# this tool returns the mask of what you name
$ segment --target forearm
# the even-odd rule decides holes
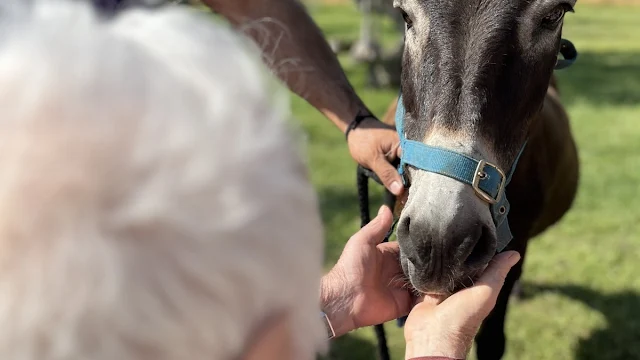
[[[207,5],[230,21],[233,25],[252,38],[262,50],[264,59],[278,77],[294,92],[303,98],[320,111],[344,132],[347,126],[358,113],[366,114],[370,113],[349,82],[339,63],[320,30],[298,0],[203,0]]]

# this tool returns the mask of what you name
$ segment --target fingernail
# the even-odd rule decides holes
[[[377,214],[378,216],[381,215],[384,210],[384,206],[381,206],[379,209],[378,213]]]
[[[508,258],[509,262],[513,264],[514,265],[518,262],[520,258],[520,254],[518,252],[514,251],[511,253],[510,253]]]
[[[396,195],[397,195],[401,192],[402,188],[402,186],[398,181],[394,181],[391,185],[391,191]]]

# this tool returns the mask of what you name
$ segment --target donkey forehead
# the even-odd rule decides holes
[[[535,52],[539,47],[535,44],[540,41],[540,23],[543,18],[560,5],[574,6],[577,0],[394,0],[394,6],[407,13],[414,26],[414,31],[406,34],[410,43],[417,47],[415,56],[432,51],[434,47],[444,52],[459,55],[451,61],[463,61],[487,55],[486,51],[499,53],[503,47],[517,48],[519,54],[525,55],[530,52]]]
[[[523,12],[527,10],[534,11],[546,6],[564,3],[574,6],[577,0],[393,0],[393,6],[397,8],[402,8],[406,10],[429,12],[429,15],[444,14],[448,13],[461,15],[486,11],[500,14],[502,10],[506,10]]]
[[[499,52],[495,45],[503,45],[508,41],[512,46],[520,44],[520,51],[525,53],[535,48],[531,43],[537,41],[533,35],[536,31],[542,18],[559,5],[566,4],[573,7],[577,0],[394,0],[394,7],[399,8],[406,12],[414,23],[416,29],[413,35],[413,42],[420,42],[419,47],[425,50],[428,45],[427,40],[439,42],[440,47],[449,48],[453,51],[472,48],[474,44],[483,45],[491,44],[494,49]]]

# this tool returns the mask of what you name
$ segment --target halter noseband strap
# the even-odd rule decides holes
[[[398,172],[402,176],[405,187],[409,185],[406,179],[405,166],[410,165],[418,169],[447,176],[471,186],[479,197],[489,204],[493,222],[496,227],[497,243],[497,252],[502,252],[513,238],[507,218],[510,208],[505,192],[506,187],[510,182],[519,160],[526,146],[526,141],[521,148],[508,173],[504,173],[499,167],[484,160],[480,160],[449,150],[431,146],[417,141],[407,139],[403,125],[405,114],[404,104],[400,93],[395,117],[396,129],[399,135],[402,154],[398,168]],[[555,69],[563,69],[573,64],[577,57],[577,51],[570,41],[562,39],[560,51],[564,58],[558,60]]]

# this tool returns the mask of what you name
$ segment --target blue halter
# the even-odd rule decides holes
[[[409,165],[424,171],[440,174],[454,179],[471,186],[477,195],[489,205],[497,236],[497,252],[503,251],[513,238],[508,221],[508,215],[510,208],[505,192],[506,187],[510,182],[519,160],[526,146],[526,141],[520,150],[508,173],[504,173],[499,167],[484,160],[478,160],[453,151],[427,145],[417,141],[407,139],[403,127],[405,112],[402,96],[400,93],[395,117],[396,129],[399,135],[402,152],[398,171],[407,187],[405,167]],[[574,46],[568,40],[562,39],[560,52],[565,59],[558,59],[555,69],[563,69],[572,65],[578,56]]]

